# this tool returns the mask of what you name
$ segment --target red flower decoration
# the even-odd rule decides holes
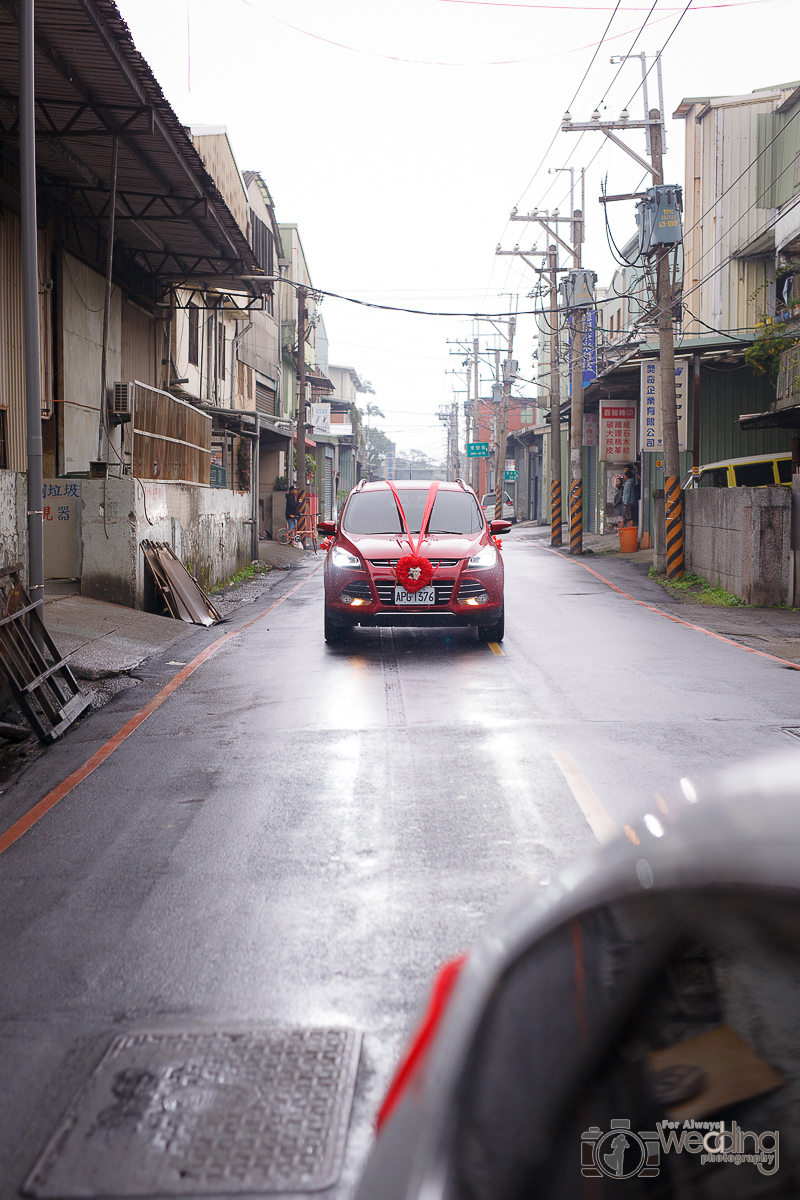
[[[502,550],[502,539],[499,537],[493,537],[492,539],[498,551]]]
[[[433,576],[433,567],[429,559],[421,557],[415,554],[411,554],[400,558],[395,569],[395,575],[397,582],[409,592],[414,593],[429,584]]]

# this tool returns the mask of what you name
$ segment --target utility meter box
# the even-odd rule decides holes
[[[505,359],[502,364],[503,378],[504,382],[512,382],[516,380],[519,374],[519,365],[517,360],[511,359]]]
[[[637,204],[636,220],[639,231],[639,254],[647,255],[660,246],[676,245],[682,241],[681,211],[682,207],[682,190],[680,186],[657,185],[648,189],[646,197]]]
[[[595,307],[595,288],[597,280],[597,274],[591,271],[582,269],[570,271],[561,284],[562,294],[565,306],[568,310],[581,309],[589,309]]]

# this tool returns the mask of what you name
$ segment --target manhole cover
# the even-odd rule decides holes
[[[251,1032],[141,1034],[117,1037],[61,1122],[25,1185],[27,1194],[44,1198],[238,1195],[256,1192],[316,1191],[331,1186],[340,1177],[360,1051],[360,1034],[348,1029],[313,1028]]]

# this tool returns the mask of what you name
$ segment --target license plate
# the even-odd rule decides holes
[[[416,606],[425,605],[435,605],[435,588],[432,586],[426,586],[413,593],[399,586],[395,586],[395,605],[400,606],[412,605]]]

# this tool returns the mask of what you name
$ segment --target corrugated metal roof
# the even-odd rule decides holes
[[[116,237],[148,270],[168,279],[259,274],[260,269],[252,250],[144,58],[140,54],[113,0],[37,0],[35,13],[37,156],[40,175],[76,218],[105,221],[110,185],[113,134],[118,136]],[[8,142],[16,136],[19,81],[17,7],[9,0],[0,0],[0,138]]]

